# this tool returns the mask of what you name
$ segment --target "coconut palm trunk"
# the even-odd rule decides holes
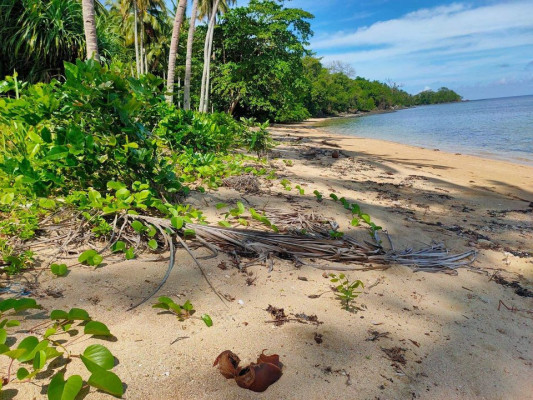
[[[95,14],[94,4],[94,0],[82,0],[82,13],[83,17],[84,29],[86,39],[87,59],[93,58],[98,61],[100,60],[98,50],[96,27]]]
[[[141,18],[140,39],[139,49],[140,59],[140,71],[141,75],[145,73],[144,66],[144,29],[143,16],[141,12]]]
[[[173,26],[173,31],[172,35],[170,48],[169,53],[169,59],[167,81],[167,92],[166,99],[169,104],[171,104],[173,100],[173,95],[175,72],[176,61],[178,46],[180,29],[183,21],[187,0],[180,0],[177,8]]]
[[[185,69],[184,86],[184,110],[191,110],[190,86],[191,84],[192,54],[194,37],[195,27],[197,16],[198,0],[193,0],[192,6],[192,10],[189,29],[188,33],[187,48]]]
[[[136,1],[133,2],[134,12],[134,43],[135,47],[136,63],[137,77],[139,77],[140,73],[140,63],[139,51],[138,30],[138,14]]]
[[[208,29],[205,40],[204,49],[204,67],[203,72],[200,99],[200,104],[199,111],[203,112],[207,112],[207,100],[209,88],[208,80],[210,65],[210,60],[211,54],[214,29],[216,18],[216,14],[218,10],[219,0],[215,0],[209,22]]]

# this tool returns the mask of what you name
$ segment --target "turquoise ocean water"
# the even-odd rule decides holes
[[[501,159],[522,164],[533,165],[533,96],[514,97],[491,99],[437,105],[421,106],[389,113],[369,115],[361,117],[332,119],[320,124],[321,128],[334,133],[379,139],[451,152],[476,155],[488,158]]]

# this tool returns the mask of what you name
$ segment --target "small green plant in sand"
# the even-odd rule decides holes
[[[84,386],[90,386],[117,397],[123,396],[123,382],[111,369],[115,366],[115,358],[107,348],[99,344],[91,344],[80,354],[74,354],[67,348],[85,335],[95,338],[113,337],[110,331],[104,323],[93,320],[85,309],[73,308],[68,311],[53,310],[48,319],[24,331],[38,334],[27,336],[21,340],[16,347],[11,347],[18,339],[10,333],[11,328],[19,327],[22,321],[26,322],[41,314],[27,315],[32,310],[42,309],[35,300],[30,298],[11,299],[0,300],[0,355],[10,358],[8,370],[0,381],[0,390],[14,381],[25,382],[36,380],[42,385],[50,400],[61,399],[74,399]],[[80,375],[71,375],[68,379],[64,378],[67,368],[75,360],[80,360],[91,375],[85,383]],[[43,381],[52,376],[47,386]],[[26,314],[22,318],[21,311]]]
[[[290,191],[292,190],[291,183],[288,179],[282,179],[280,182],[280,183],[286,191]]]
[[[336,274],[330,273],[330,281],[337,284],[335,288],[337,297],[341,302],[345,310],[349,311],[352,309],[351,304],[354,299],[358,297],[361,292],[354,291],[359,287],[364,288],[364,285],[362,281],[358,280],[350,282],[346,275],[341,273],[337,276]]]
[[[323,200],[323,196],[322,195],[318,190],[314,190],[313,194],[314,194],[318,202],[321,202]]]
[[[175,303],[170,297],[162,296],[157,299],[159,300],[151,307],[162,309],[167,311],[173,314],[181,321],[191,318],[196,311],[193,306],[191,302],[188,300],[182,305]],[[210,327],[214,324],[211,318],[208,314],[204,314],[200,318],[206,325],[206,326]]]

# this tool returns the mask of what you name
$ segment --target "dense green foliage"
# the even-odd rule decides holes
[[[311,33],[309,22],[305,21],[313,16],[300,9],[288,9],[273,1],[262,1],[252,0],[247,7],[238,7],[226,13],[220,23],[220,43],[218,45],[216,70],[213,81],[214,97],[217,105],[238,116],[254,116],[261,120],[291,121],[304,119],[309,116],[303,105],[303,101],[307,88],[307,82],[303,73],[302,57],[307,53],[305,46]]]
[[[319,59],[312,57],[307,47],[309,38],[312,34],[309,21],[314,17],[309,13],[274,0],[251,0],[247,6],[231,8],[219,17],[215,31],[211,68],[211,103],[213,111],[228,112],[235,117],[254,117],[261,121],[268,120],[280,122],[298,121],[308,117],[350,112],[393,109],[399,107],[455,101],[460,101],[460,95],[443,87],[438,92],[428,91],[412,96],[395,84],[388,84],[356,77],[340,63],[324,66]],[[74,62],[86,53],[80,4],[79,0],[6,0],[0,8],[0,78],[17,71],[21,79],[32,82],[58,80],[63,81],[66,76],[62,61]],[[121,76],[135,75],[134,28],[131,0],[114,0],[107,9],[97,2],[97,27],[100,52],[105,63],[113,61],[116,69],[120,60]],[[168,51],[172,29],[172,18],[162,1],[145,1],[139,15],[142,25],[139,40],[146,51],[146,64],[150,72],[163,79],[168,65]],[[203,45],[206,33],[205,25],[200,25],[195,33],[192,60],[191,90],[193,108],[198,105],[203,62]],[[177,81],[183,78],[188,22],[187,20],[180,34],[176,72]],[[177,105],[181,105],[183,93],[177,84],[175,97]]]

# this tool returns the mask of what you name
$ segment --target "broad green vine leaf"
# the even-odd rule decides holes
[[[9,327],[20,326],[20,321],[16,320],[9,320],[8,322],[7,320],[6,326]]]
[[[53,310],[50,315],[50,319],[53,320],[58,320],[65,319],[65,320],[69,319],[69,316],[67,312],[62,310]]]
[[[92,249],[91,249],[84,252],[78,257],[78,261],[83,264],[86,264],[92,266],[96,266],[100,265],[103,260],[103,258],[96,250]]]
[[[188,300],[183,304],[182,308],[187,311],[191,311],[193,310],[193,306],[191,302]]]
[[[183,228],[184,220],[182,217],[176,217],[176,216],[171,218],[171,224],[174,228],[179,229]]]
[[[0,355],[5,353],[9,351],[10,351],[10,349],[7,345],[3,344],[0,344]]]
[[[334,201],[338,201],[339,200],[337,195],[333,193],[331,193],[330,196]]]
[[[148,241],[148,247],[153,250],[156,250],[158,248],[158,244],[156,240],[152,239]]]
[[[23,349],[26,351],[16,359],[21,362],[25,362],[34,359],[35,355],[40,351],[46,349],[50,341],[44,340],[39,343],[37,337],[31,336],[24,339],[19,345],[16,349]]]
[[[22,349],[18,349],[7,351],[2,353],[2,355],[8,356],[10,358],[14,360],[19,358],[21,356],[26,353],[26,349],[20,348]]]
[[[33,336],[29,336],[22,340],[17,347],[18,350],[23,350],[23,353],[18,357],[19,361],[26,361],[32,358],[34,357],[27,357],[27,355],[31,353],[34,348],[39,344],[39,341],[37,337]]]
[[[227,221],[219,221],[219,223],[218,224],[222,226],[227,228],[231,228],[232,227],[230,223]]]
[[[354,217],[351,221],[351,225],[354,226],[354,227],[359,225],[360,224],[360,220],[358,218]]]
[[[66,265],[67,264],[52,264],[50,267],[51,272],[55,275],[58,276],[64,276],[68,273],[68,269]]]
[[[135,258],[135,254],[134,249],[135,248],[131,247],[125,251],[125,258],[128,260]]]
[[[215,206],[217,210],[224,208],[228,206],[226,203],[217,203]]]
[[[0,344],[5,344],[7,337],[7,332],[4,328],[0,328]]]
[[[361,219],[362,219],[368,224],[370,224],[371,220],[370,216],[367,214],[362,214],[360,215]]]
[[[132,228],[138,233],[142,233],[145,228],[145,227],[140,221],[136,220],[131,223]]]
[[[73,308],[69,311],[67,320],[76,320],[87,321],[91,320],[91,319],[87,311],[83,309],[75,308]]]
[[[104,324],[100,322],[96,321],[89,321],[86,326],[85,324],[84,330],[84,334],[89,334],[99,336],[111,336],[111,334],[107,326]]]
[[[16,302],[13,308],[14,308],[15,312],[17,312],[28,309],[37,309],[41,308],[37,303],[35,299],[26,298],[22,298],[17,300],[16,301]]]
[[[29,372],[26,368],[22,367],[18,369],[16,375],[18,380],[22,380],[26,378],[30,373]]]
[[[105,347],[96,343],[95,345],[88,346],[80,357],[81,357],[82,361],[90,372],[94,373],[97,369],[101,369],[108,370],[114,367],[115,362],[114,357],[110,351]]]
[[[47,348],[43,350],[45,351],[47,360],[50,360],[57,357],[62,355],[63,353],[64,352],[60,352],[54,347],[47,347]]]
[[[80,375],[74,375],[70,377],[65,381],[63,373],[57,373],[50,382],[48,389],[48,400],[74,400],[80,391],[83,385],[83,381]]]
[[[41,350],[37,352],[36,353],[33,360],[33,366],[34,370],[41,370],[44,366],[46,363],[46,359],[47,359],[45,351]]]
[[[44,337],[45,339],[52,335],[54,335],[57,331],[57,329],[53,327],[49,327],[45,332]]]
[[[209,327],[211,327],[213,324],[213,322],[211,318],[208,314],[203,314],[201,317],[201,318],[205,324]]]
[[[121,251],[124,251],[126,248],[126,243],[122,241],[118,240],[120,241],[116,241],[111,247],[111,249],[113,253]]]
[[[119,397],[123,396],[123,386],[122,382],[118,376],[111,371],[107,371],[103,369],[99,369],[93,372],[88,381],[88,384],[96,388],[113,395]]]

